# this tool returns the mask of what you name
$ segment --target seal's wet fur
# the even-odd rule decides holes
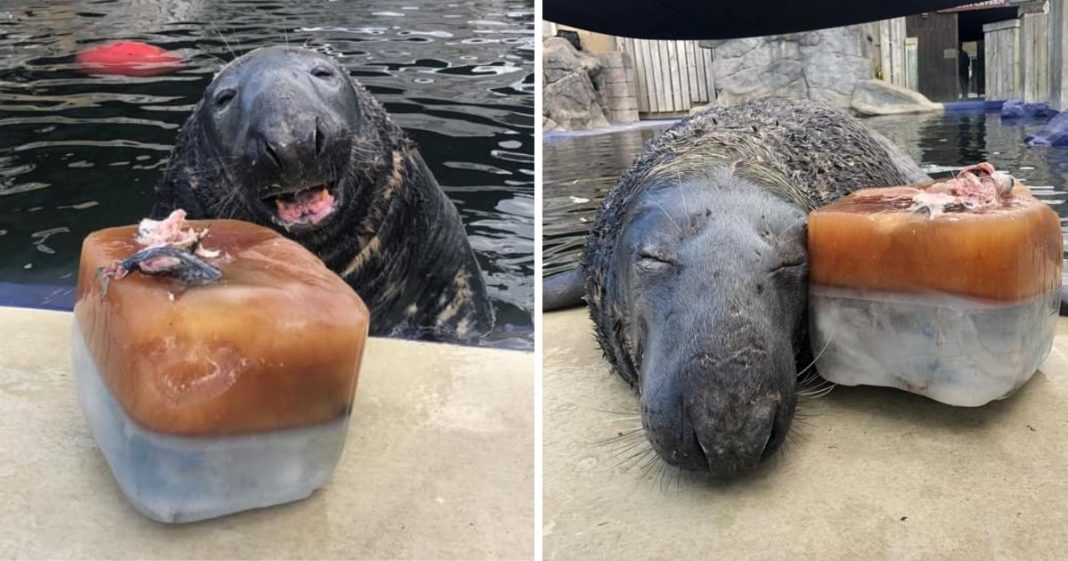
[[[216,76],[180,132],[166,174],[156,190],[157,202],[151,214],[160,218],[176,208],[185,209],[190,218],[232,217],[267,225],[300,242],[346,280],[366,302],[372,313],[371,330],[376,335],[472,343],[492,328],[493,311],[486,294],[484,282],[456,208],[440,188],[413,142],[390,118],[384,108],[333,59],[308,50],[274,47],[255,51],[235,60]],[[268,68],[314,64],[344,80],[334,98],[316,92],[303,98],[284,93],[273,105],[256,102],[245,110],[271,122],[274,129],[287,127],[308,114],[314,115],[322,103],[356,103],[340,112],[349,122],[328,122],[339,112],[311,118],[315,131],[305,159],[288,166],[287,172],[296,176],[320,168],[337,183],[338,209],[319,227],[291,229],[277,222],[257,204],[263,179],[250,180],[248,166],[233,155],[234,148],[220,144],[242,142],[247,139],[219,138],[230,133],[212,129],[213,99],[219,99],[216,87],[225,76],[251,64],[265,64],[256,57],[270,57]],[[296,71],[281,80],[315,80]],[[239,79],[259,80],[271,70]],[[273,152],[259,161],[280,159]],[[274,115],[262,116],[262,111],[276,111]]]
[[[647,144],[600,207],[583,255],[588,306],[598,341],[614,371],[641,392],[643,425],[654,448],[667,462],[689,469],[728,474],[749,470],[776,450],[789,429],[796,402],[796,372],[808,358],[806,303],[805,214],[860,187],[903,185],[926,180],[926,175],[898,149],[844,112],[814,101],[768,98],[729,108],[714,108],[683,120]]]

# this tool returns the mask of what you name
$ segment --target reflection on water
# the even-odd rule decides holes
[[[81,238],[94,229],[136,221],[151,209],[153,187],[160,177],[179,128],[217,70],[234,57],[264,45],[302,45],[336,56],[385,106],[416,141],[440,183],[459,208],[487,280],[500,326],[489,344],[530,349],[533,345],[531,314],[533,286],[533,1],[489,0],[462,3],[377,0],[373,3],[327,1],[86,0],[62,3],[42,0],[26,3],[0,3],[0,303],[69,308]],[[84,76],[73,63],[76,51],[87,46],[114,39],[145,41],[184,55],[187,67],[175,74],[153,77]]]
[[[1068,214],[1065,193],[1068,182],[1068,148],[1027,147],[1022,140],[1045,124],[1042,120],[1003,122],[998,113],[968,112],[949,112],[923,115],[902,115],[865,119],[865,123],[903,147],[930,174],[936,177],[948,177],[958,167],[988,160],[997,168],[1009,172],[1029,185],[1037,197],[1049,203],[1062,218],[1062,225]],[[552,135],[547,137],[544,152],[544,269],[546,275],[571,268],[579,256],[599,204],[624,171],[628,169],[645,141],[658,135],[667,125],[600,134],[576,136]]]

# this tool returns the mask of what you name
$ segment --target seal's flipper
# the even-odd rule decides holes
[[[583,267],[577,265],[574,269],[545,278],[543,282],[543,294],[542,307],[543,311],[551,311],[581,306],[584,304],[585,288],[585,276]]]

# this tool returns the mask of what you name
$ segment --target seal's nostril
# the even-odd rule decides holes
[[[277,166],[279,170],[283,169],[282,161],[279,157],[275,150],[268,141],[264,140],[263,145],[264,151],[268,158]]]
[[[701,444],[697,434],[696,430],[692,432],[693,445],[696,451],[699,456],[700,463],[704,466],[708,466],[709,462],[707,454]]]
[[[325,149],[324,135],[320,127],[318,117],[315,121],[314,137],[315,151],[318,156],[322,156]]]
[[[778,416],[776,410],[776,414],[771,417],[773,419],[771,428],[768,434],[768,437],[764,444],[761,454],[761,459],[766,459],[776,448],[778,443],[779,431],[780,431],[779,426],[776,420]]]

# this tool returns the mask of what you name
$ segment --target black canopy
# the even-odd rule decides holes
[[[722,1],[678,0],[544,0],[544,18],[549,21],[607,34],[634,38],[683,40],[722,39],[768,35],[812,30],[873,21],[938,10],[974,3],[975,0],[748,0]]]

